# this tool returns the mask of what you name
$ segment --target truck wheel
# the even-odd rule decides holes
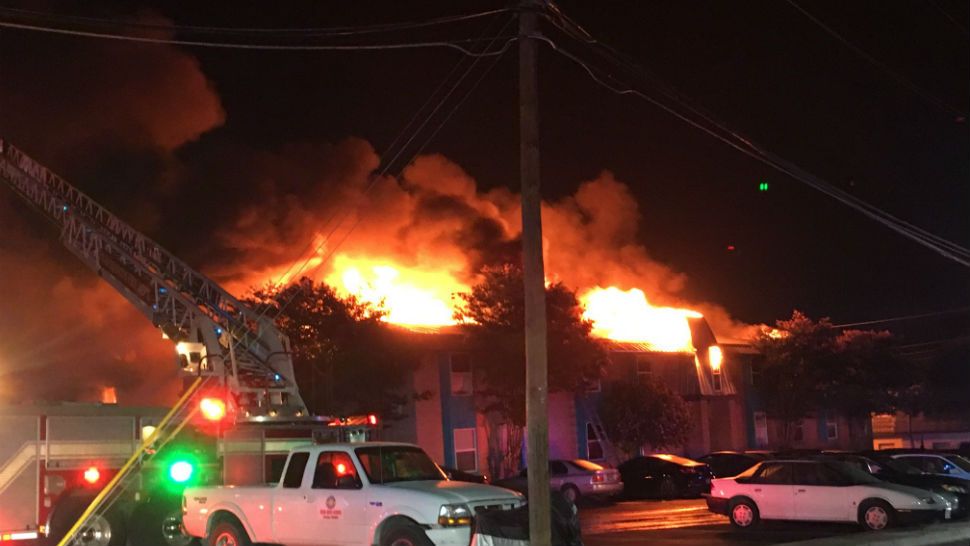
[[[110,511],[105,514],[97,514],[90,517],[77,531],[67,546],[123,546],[126,541],[126,531],[122,517],[116,511]],[[71,496],[64,499],[57,504],[50,520],[50,542],[57,544],[68,532],[94,499],[87,497]]]
[[[416,525],[408,523],[395,525],[386,530],[381,536],[380,546],[433,546],[424,531]]]
[[[215,524],[207,537],[206,542],[206,546],[252,546],[252,543],[246,532],[237,524],[231,521],[223,520]]]
[[[180,499],[154,498],[137,505],[131,515],[129,529],[129,537],[132,545],[143,546],[198,546],[199,540],[183,534],[181,530],[181,514]]]

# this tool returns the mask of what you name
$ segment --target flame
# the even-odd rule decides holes
[[[335,287],[345,295],[354,295],[360,300],[381,308],[387,313],[383,318],[386,322],[412,326],[442,326],[455,324],[452,294],[467,291],[468,287],[457,281],[451,273],[445,270],[428,271],[415,268],[407,268],[389,264],[387,260],[353,257],[343,254],[335,255],[333,270],[324,281]]]
[[[101,404],[117,404],[117,393],[115,387],[103,387],[101,393]]]
[[[667,352],[693,352],[692,338],[687,318],[700,318],[701,314],[693,310],[665,307],[657,307],[650,304],[642,290],[634,288],[625,291],[615,287],[596,287],[584,293],[580,298],[586,309],[584,317],[593,322],[593,335],[613,340],[646,343],[652,350]]]

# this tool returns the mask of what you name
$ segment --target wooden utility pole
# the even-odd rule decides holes
[[[538,0],[522,0],[520,4],[519,25],[520,149],[523,267],[525,299],[525,335],[528,493],[530,533],[530,544],[534,546],[549,546],[551,542],[551,514],[548,460],[547,365],[547,335],[541,216],[537,81],[537,42],[531,37],[537,29],[537,13],[541,6]]]

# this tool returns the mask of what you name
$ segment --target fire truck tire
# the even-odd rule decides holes
[[[132,512],[128,525],[130,544],[138,546],[199,546],[199,540],[180,533],[181,514],[180,499],[163,499],[154,499],[138,504]]]
[[[123,546],[126,542],[126,529],[123,516],[111,509],[107,514],[93,516],[78,533],[69,546]],[[57,503],[50,518],[50,534],[48,540],[48,544],[57,544],[68,532],[90,504],[93,498],[84,496],[69,496]]]
[[[241,525],[230,519],[223,519],[214,523],[206,539],[205,546],[252,546],[253,545],[248,535]]]

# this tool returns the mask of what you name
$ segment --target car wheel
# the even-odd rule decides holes
[[[862,527],[867,530],[876,531],[884,529],[892,525],[895,517],[895,511],[889,504],[881,500],[867,500],[860,504],[859,513],[859,522]]]
[[[581,494],[577,487],[571,484],[566,484],[560,490],[563,495],[569,502],[573,504],[577,504],[581,496]]]
[[[745,498],[741,498],[731,502],[729,506],[729,518],[733,527],[737,529],[748,529],[754,527],[759,522],[760,518],[758,509],[754,502]]]
[[[384,532],[381,537],[380,546],[432,546],[432,543],[422,529],[411,523],[393,525]]]
[[[245,530],[238,524],[232,521],[224,520],[214,525],[206,539],[206,546],[252,546],[252,543]]]
[[[662,480],[660,486],[660,499],[663,500],[676,498],[678,493],[676,484],[672,478],[666,475]]]

